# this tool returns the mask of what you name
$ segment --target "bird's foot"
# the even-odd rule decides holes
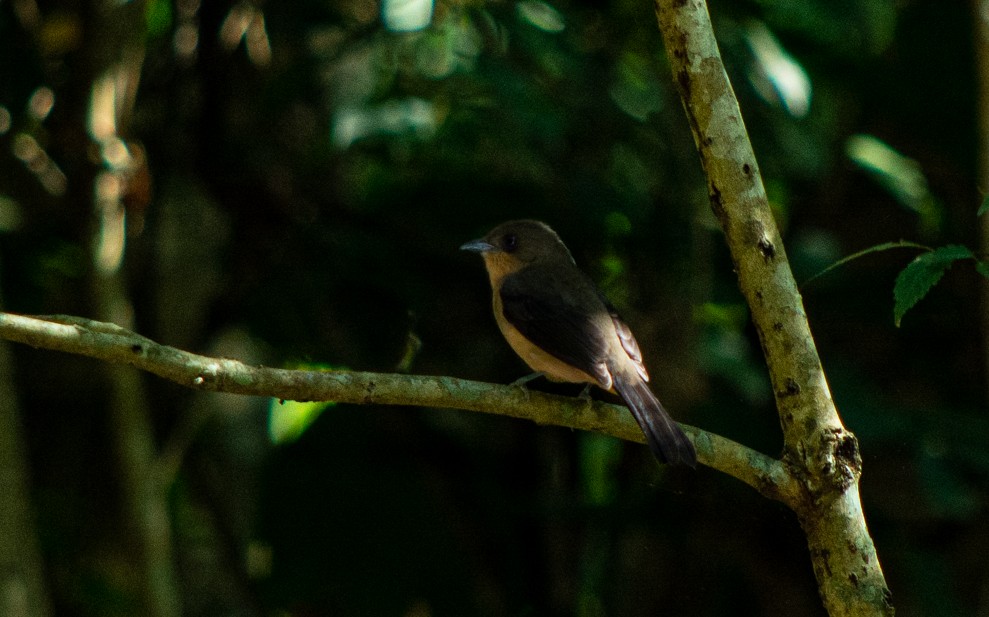
[[[523,393],[527,402],[529,399],[529,390],[526,385],[530,382],[544,375],[540,372],[536,372],[522,377],[516,380],[509,385],[519,388]]]

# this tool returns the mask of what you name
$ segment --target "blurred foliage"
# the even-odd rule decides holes
[[[270,365],[325,363],[362,370],[398,370],[509,382],[525,371],[494,328],[482,266],[455,247],[509,217],[540,218],[553,225],[637,331],[657,392],[677,418],[775,455],[781,444],[769,383],[717,226],[648,2],[535,1],[509,2],[306,0],[272,3],[149,0],[131,3],[24,1],[0,3],[0,277],[8,311],[94,315],[91,236],[95,177],[116,163],[85,122],[107,57],[121,40],[139,43],[140,83],[116,129],[132,169],[121,195],[128,214],[126,288],[140,333],[183,348]],[[601,437],[454,411],[305,406],[272,444],[268,402],[194,394],[147,376],[148,406],[162,451],[179,460],[169,496],[184,614],[365,615],[822,615],[798,522],[783,508],[715,472],[659,469],[642,448]],[[798,280],[805,280],[847,254],[898,239],[976,247],[976,89],[970,14],[965,4],[918,0],[711,0],[712,16]],[[912,256],[886,250],[854,261],[804,286],[804,300],[840,411],[862,443],[864,505],[897,606],[903,614],[968,615],[987,610],[989,427],[978,289],[986,281],[970,268],[953,268],[897,330],[891,320],[893,282]],[[48,583],[59,615],[134,615],[132,553],[120,535],[118,474],[107,448],[106,384],[94,363],[21,348],[15,350]],[[140,21],[119,21],[117,12],[137,9]],[[534,385],[574,395],[573,387]],[[432,25],[416,30],[425,10]]]

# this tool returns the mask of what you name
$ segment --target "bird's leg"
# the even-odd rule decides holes
[[[516,386],[521,388],[525,388],[526,384],[540,377],[546,376],[541,372],[537,372],[524,376],[514,381],[509,385]]]
[[[577,398],[582,400],[586,402],[590,402],[593,400],[590,393],[591,388],[593,384],[587,383],[580,393],[578,394]]]

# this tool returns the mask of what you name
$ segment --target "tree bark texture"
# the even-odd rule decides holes
[[[748,304],[766,357],[784,438],[783,461],[801,487],[802,497],[793,505],[805,533],[821,597],[830,616],[892,615],[890,595],[861,507],[858,484],[862,466],[856,438],[843,425],[834,404],[790,267],[769,204],[735,94],[727,77],[704,0],[657,0],[655,8],[674,80],[680,94],[707,179],[711,206],[725,234],[742,291]]]
[[[625,407],[589,400],[550,395],[518,387],[477,382],[450,377],[344,371],[309,371],[250,366],[235,360],[202,356],[160,344],[118,326],[71,316],[30,317],[0,312],[0,338],[23,343],[36,347],[78,354],[118,364],[128,364],[192,389],[305,401],[328,401],[367,405],[398,405],[462,409],[531,420],[537,423],[594,431],[645,444],[644,435]],[[792,506],[801,493],[783,463],[723,437],[692,427],[683,427],[696,446],[699,462],[735,477],[767,496]]]

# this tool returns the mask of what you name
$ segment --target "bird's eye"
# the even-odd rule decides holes
[[[502,245],[505,251],[510,253],[516,250],[518,243],[517,236],[513,234],[508,234],[503,237]]]

